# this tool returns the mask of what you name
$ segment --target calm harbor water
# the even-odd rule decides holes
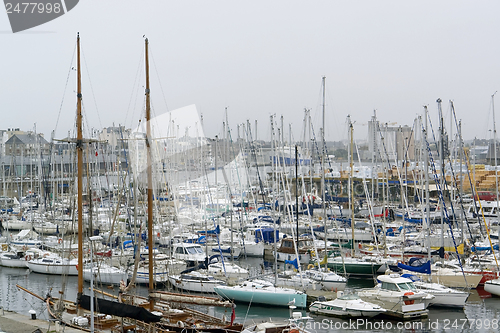
[[[353,331],[362,332],[500,332],[500,298],[493,297],[482,289],[472,290],[464,310],[451,309],[430,308],[429,317],[418,321],[401,322],[375,318],[370,320],[345,320],[337,318],[311,315],[303,309],[303,316],[310,315],[313,319],[304,324],[310,331],[320,333]],[[64,280],[60,276],[37,274],[25,269],[17,269],[0,267],[0,305],[3,309],[20,313],[29,316],[29,310],[34,309],[37,313],[37,317],[41,319],[48,319],[44,302],[17,288],[16,283],[43,297],[50,293],[57,298]],[[236,321],[242,323],[249,324],[261,322],[270,319],[274,321],[287,320],[290,315],[289,310],[285,308],[267,307],[244,304],[237,304],[236,311]],[[71,300],[76,299],[77,277],[66,277],[66,292],[63,298]],[[373,286],[373,280],[350,279],[346,291]],[[246,260],[240,260],[239,265],[250,267],[257,270],[270,264],[260,259],[251,258]],[[230,309],[200,307],[196,309],[220,317],[230,318]],[[138,295],[147,295],[147,288],[138,286],[135,291]],[[110,290],[104,286],[103,290],[109,293],[118,294],[118,286]],[[91,286],[85,282],[85,289]]]

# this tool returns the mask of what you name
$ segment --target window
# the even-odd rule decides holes
[[[398,287],[394,283],[382,282],[382,286],[381,288],[386,290],[395,291],[399,291]]]

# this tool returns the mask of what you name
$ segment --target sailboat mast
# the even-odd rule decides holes
[[[431,261],[431,227],[430,212],[430,208],[429,177],[429,153],[427,149],[428,135],[428,111],[427,106],[424,106],[424,112],[425,124],[423,136],[423,145],[425,150],[424,157],[424,165],[425,187],[425,217],[426,223],[425,225],[427,229],[427,247],[428,251],[427,258],[430,263]]]
[[[349,157],[350,161],[350,172],[349,181],[350,197],[351,221],[352,252],[351,255],[353,258],[355,255],[355,231],[354,226],[355,228],[354,217],[354,204],[353,181],[354,172],[353,167],[353,151],[354,147],[353,140],[353,125],[351,121],[349,114],[348,116],[349,129],[350,141],[350,153]]]
[[[82,216],[83,210],[82,196],[83,188],[82,182],[83,174],[83,146],[82,123],[82,104],[81,81],[80,52],[80,38],[78,32],[77,37],[77,115],[76,119],[77,131],[77,140],[76,144],[77,156],[77,182],[78,194],[77,201],[78,223],[78,300],[82,294],[83,296],[83,214]]]
[[[440,128],[439,132],[440,134],[439,150],[441,171],[440,184],[441,191],[443,191],[441,195],[442,199],[440,203],[441,207],[441,245],[444,249],[444,221],[445,217],[444,212],[445,205],[444,200],[444,193],[445,173],[444,166],[445,168],[444,161],[444,128],[442,112],[441,105],[441,100],[439,97],[436,102],[438,103],[438,109]]]
[[[325,90],[326,78],[324,75],[322,78],[322,127],[321,131],[322,137],[322,144],[323,150],[322,148],[321,163],[321,182],[322,200],[323,216],[324,232],[325,256],[328,256],[327,227],[327,221],[328,219],[326,211],[326,194],[325,171],[326,167],[325,166],[326,140],[325,142]],[[327,267],[327,262],[325,259],[325,270]]]
[[[492,98],[492,104],[493,124],[494,144],[494,153],[495,179],[496,199],[496,204],[497,208],[496,211],[498,217],[498,210],[499,208],[498,203],[499,199],[498,182],[497,160],[497,149],[496,140],[497,142],[496,133],[495,110],[494,107],[494,97],[496,93],[496,92],[491,96]]]
[[[149,269],[148,273],[149,277],[149,293],[153,292],[154,284],[154,274],[153,269],[154,265],[153,260],[153,202],[152,169],[151,142],[150,106],[150,97],[149,74],[148,42],[147,37],[145,40],[145,59],[146,81],[146,87],[145,91],[146,101],[146,137],[147,159],[147,182],[148,218],[148,255],[149,263],[148,267]],[[154,303],[150,302],[151,311]]]

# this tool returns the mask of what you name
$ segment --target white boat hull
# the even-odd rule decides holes
[[[178,289],[191,292],[202,293],[215,293],[214,288],[222,285],[222,281],[217,280],[209,281],[202,281],[204,282],[199,281],[185,280],[178,277],[180,276],[172,276],[168,278],[172,285]]]
[[[127,273],[116,268],[112,269],[107,268],[103,269],[94,268],[93,276],[94,283],[113,284],[120,285],[121,281],[126,282],[128,277]],[[92,273],[90,269],[83,269],[83,276],[84,280],[89,281],[92,279]]]
[[[500,296],[500,279],[495,279],[493,280],[489,280],[484,283],[484,290],[496,296]]]
[[[56,275],[65,275],[78,276],[78,272],[76,267],[77,263],[76,261],[72,261],[68,262],[66,261],[61,264],[52,263],[48,263],[43,261],[45,259],[36,259],[28,261],[28,268],[32,271],[36,273]]]

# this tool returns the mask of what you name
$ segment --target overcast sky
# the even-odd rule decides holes
[[[458,118],[463,120],[463,138],[492,138],[493,121],[491,95],[500,88],[500,2],[496,1],[254,1],[82,0],[74,9],[57,19],[24,32],[12,34],[5,10],[0,13],[0,38],[1,42],[0,81],[1,128],[37,129],[48,137],[54,129],[59,139],[74,131],[75,107],[75,59],[76,33],[80,32],[82,46],[83,88],[86,131],[120,124],[134,129],[143,115],[144,79],[144,34],[149,38],[151,57],[151,95],[155,116],[193,103],[203,117],[205,134],[210,137],[221,135],[225,106],[235,139],[237,124],[258,121],[258,139],[270,140],[270,115],[284,116],[285,138],[291,123],[294,140],[300,140],[303,129],[304,108],[311,109],[315,132],[318,136],[322,115],[321,78],[326,75],[326,140],[347,140],[346,116],[350,114],[354,123],[355,137],[367,139],[367,124],[375,109],[380,122],[412,126],[415,116],[422,114],[424,105],[428,105],[435,130],[438,126],[436,98],[442,98],[446,127],[450,126],[449,101],[453,99]]]

